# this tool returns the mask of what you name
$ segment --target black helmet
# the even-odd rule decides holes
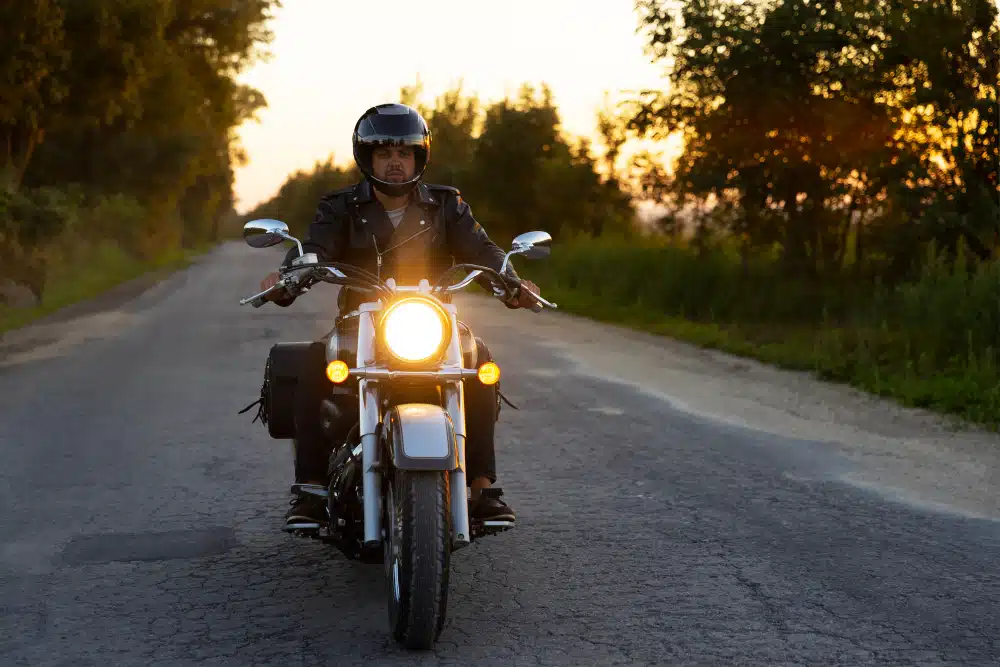
[[[408,106],[394,103],[388,103],[375,106],[367,110],[356,123],[352,138],[354,158],[359,168],[377,189],[391,196],[398,196],[408,193],[421,177],[429,160],[431,141],[429,128],[424,120],[416,110]],[[374,177],[372,166],[372,153],[376,146],[403,146],[413,146],[415,154],[416,168],[412,179],[404,183],[389,183]]]

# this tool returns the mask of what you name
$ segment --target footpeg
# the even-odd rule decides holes
[[[474,539],[492,535],[496,535],[514,528],[516,522],[508,520],[473,520],[470,527]]]
[[[318,540],[323,540],[324,536],[321,525],[317,523],[304,522],[300,522],[286,525],[282,530],[293,537],[304,538],[308,538]]]
[[[286,532],[294,533],[299,532],[318,532],[322,525],[317,522],[298,522],[294,523],[290,523],[285,525],[283,529]]]
[[[306,484],[293,484],[291,487],[291,494],[308,494],[323,498],[327,498],[329,495],[328,489],[320,485]]]

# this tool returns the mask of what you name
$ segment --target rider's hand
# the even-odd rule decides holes
[[[540,295],[540,289],[532,282],[528,280],[522,280],[521,283],[518,298],[512,301],[512,305],[521,308],[531,309],[537,302],[530,295],[525,293],[526,290],[531,292],[536,295]]]
[[[281,277],[278,272],[273,272],[269,274],[261,281],[260,286],[261,291],[264,291],[272,287],[277,284]],[[268,301],[284,300],[290,296],[284,288],[282,288],[272,292],[264,297]]]

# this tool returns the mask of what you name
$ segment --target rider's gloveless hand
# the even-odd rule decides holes
[[[528,280],[522,280],[517,300],[513,304],[520,308],[531,309],[537,302],[526,291],[530,292],[536,295],[540,295],[540,289],[532,282]]]
[[[276,272],[273,272],[269,274],[261,281],[260,286],[261,291],[265,291],[269,289],[279,282],[280,278],[280,274]],[[265,299],[270,301],[279,300],[288,296],[287,292],[283,289],[279,289],[267,295]]]

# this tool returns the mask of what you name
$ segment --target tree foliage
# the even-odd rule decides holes
[[[28,190],[76,187],[92,198],[127,195],[146,213],[136,222],[146,253],[179,245],[189,247],[217,237],[219,221],[232,209],[233,166],[241,158],[233,130],[266,103],[259,92],[236,82],[239,72],[263,54],[259,51],[270,38],[266,23],[277,0],[90,0],[11,0],[0,7],[0,99],[0,174],[10,197],[19,188]],[[21,238],[37,238],[32,215],[4,221],[7,229]],[[60,231],[46,226],[48,238]],[[28,192],[21,199],[34,201]]]
[[[733,215],[713,215],[709,220],[742,239],[748,248],[778,247],[789,269],[798,274],[820,278],[866,259],[888,275],[900,277],[915,271],[925,245],[933,239],[953,255],[962,244],[983,260],[991,257],[1000,243],[1000,204],[997,175],[997,67],[1000,38],[996,6],[988,0],[768,0],[753,3],[734,0],[639,1],[637,6],[651,56],[668,63],[671,84],[666,91],[646,91],[631,105],[630,128],[656,138],[680,132],[685,145],[668,191],[676,201],[705,201],[731,209]]]

